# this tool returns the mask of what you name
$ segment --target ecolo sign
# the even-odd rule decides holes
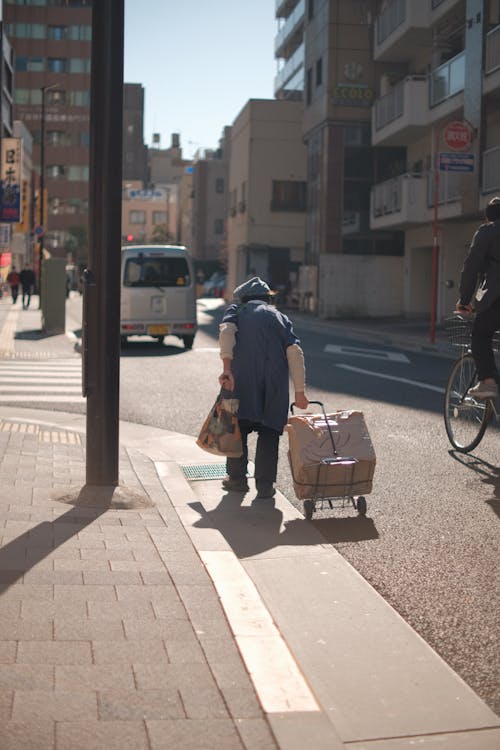
[[[335,87],[333,97],[337,105],[352,106],[371,106],[373,98],[373,90],[367,86],[362,84],[339,84]]]

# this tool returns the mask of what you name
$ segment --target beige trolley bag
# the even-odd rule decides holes
[[[326,413],[323,402],[310,400],[309,404],[319,404],[322,413],[294,415],[294,403],[290,408],[292,414],[285,427],[289,440],[288,456],[296,497],[303,500],[305,518],[311,519],[318,503],[324,508],[345,507],[351,503],[361,516],[366,515],[367,505],[364,495],[371,492],[376,459],[362,412],[353,410]]]

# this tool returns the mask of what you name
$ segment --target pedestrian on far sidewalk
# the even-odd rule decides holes
[[[480,399],[495,398],[498,394],[499,374],[496,366],[492,343],[494,332],[500,329],[500,196],[490,200],[485,210],[487,222],[481,225],[473,236],[469,252],[463,266],[460,284],[460,297],[456,306],[457,312],[477,312],[472,326],[471,351],[477,370],[478,384],[468,390],[470,394]]]
[[[20,274],[20,280],[22,287],[22,299],[23,309],[29,308],[31,297],[32,292],[35,284],[35,276],[33,271],[28,263],[26,263],[24,268]]]
[[[277,310],[272,303],[274,295],[267,283],[255,276],[234,290],[235,304],[231,304],[224,313],[219,335],[220,355],[223,361],[223,371],[219,377],[221,387],[234,392],[234,397],[239,399],[238,420],[242,436],[243,454],[238,458],[226,458],[227,477],[222,482],[224,490],[247,492],[248,434],[254,431],[258,433],[255,458],[255,479],[258,499],[272,498],[276,492],[274,487],[277,471],[279,438],[287,421],[289,404],[289,378],[291,377],[295,391],[295,403],[298,408],[306,409],[309,403],[305,393],[305,369],[303,353],[288,317]]]
[[[15,304],[17,300],[19,289],[20,277],[17,271],[15,266],[13,266],[7,277],[7,283],[9,284],[12,298],[12,303]]]

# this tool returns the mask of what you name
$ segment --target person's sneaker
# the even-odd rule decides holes
[[[498,395],[498,386],[494,383],[489,383],[479,382],[478,384],[470,388],[468,392],[472,396],[479,399],[483,399],[496,398]]]
[[[243,492],[247,492],[249,488],[246,478],[242,478],[238,477],[234,478],[227,475],[222,481],[222,485],[223,489],[230,491]]]
[[[270,499],[274,497],[276,491],[272,484],[259,484],[257,487],[257,494],[256,499]]]

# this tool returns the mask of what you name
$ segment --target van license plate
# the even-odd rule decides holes
[[[150,336],[167,335],[168,333],[168,326],[164,325],[150,325],[148,328],[148,332]]]

